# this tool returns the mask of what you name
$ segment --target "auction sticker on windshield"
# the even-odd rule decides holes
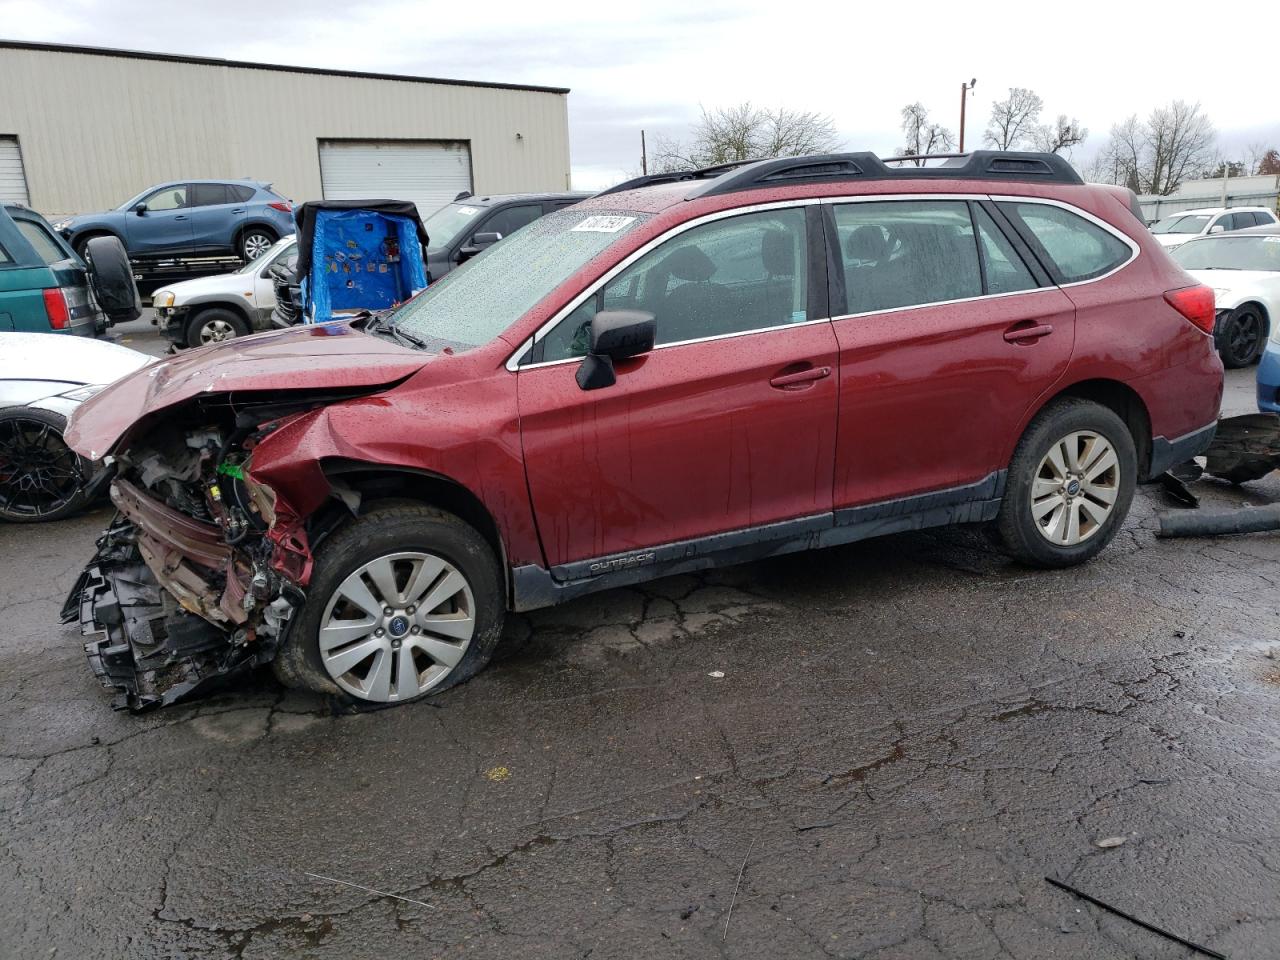
[[[587,217],[580,223],[571,229],[576,232],[594,232],[611,233],[616,232],[634,221],[636,217],[626,216],[608,216],[596,215]]]
[[[456,212],[464,216],[472,216],[478,212],[478,208],[463,206],[457,208]]]

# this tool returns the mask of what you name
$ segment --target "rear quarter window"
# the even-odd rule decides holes
[[[21,234],[31,245],[35,250],[38,257],[47,265],[52,265],[67,260],[68,256],[57,243],[50,232],[39,224],[33,221],[22,219],[15,219],[14,223]]]
[[[1130,246],[1106,229],[1064,208],[1042,203],[1003,201],[998,205],[1013,221],[1059,283],[1079,282],[1101,277],[1126,263],[1133,256]]]

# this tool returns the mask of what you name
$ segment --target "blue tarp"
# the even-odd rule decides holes
[[[301,279],[305,323],[321,323],[333,319],[336,311],[365,309],[380,310],[406,300],[427,284],[416,222],[408,217],[360,209],[338,210],[315,210],[310,269]]]

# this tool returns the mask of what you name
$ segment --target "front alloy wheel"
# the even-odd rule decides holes
[[[327,674],[340,688],[358,699],[380,703],[412,699],[440,684],[464,657],[475,633],[475,602],[471,586],[461,571],[447,560],[425,551],[389,553],[360,566],[339,585],[327,603],[318,633],[319,654]]]
[[[206,321],[199,327],[199,340],[201,345],[220,342],[237,337],[237,332],[231,324],[220,318],[214,318]]]
[[[1111,514],[1120,490],[1120,467],[1116,451],[1105,437],[1091,431],[1076,431],[1052,445],[1041,461],[1033,483],[1030,510],[1039,531],[1051,543],[1061,546],[1074,546],[1087,540],[1101,529]]]

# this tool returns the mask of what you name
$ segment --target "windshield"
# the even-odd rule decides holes
[[[646,214],[585,212],[572,208],[536,220],[435,282],[393,315],[394,326],[420,339],[475,346],[491,341],[579,269],[604,252],[612,244],[651,218]]]
[[[1201,232],[1209,220],[1211,215],[1187,215],[1183,216],[1172,216],[1160,220],[1151,227],[1151,232],[1155,234],[1171,233],[1180,234],[1193,234]]]
[[[457,202],[445,205],[426,220],[424,225],[429,238],[428,251],[438,252],[446,248],[473,223],[484,208]]]
[[[249,274],[260,268],[268,265],[275,258],[288,248],[294,246],[296,239],[294,235],[289,235],[279,240],[265,252],[258,257],[246,263],[235,272],[239,274]]]
[[[1280,236],[1256,236],[1250,237],[1232,236],[1207,238],[1184,244],[1172,251],[1171,255],[1185,270],[1235,270],[1280,272]]]

